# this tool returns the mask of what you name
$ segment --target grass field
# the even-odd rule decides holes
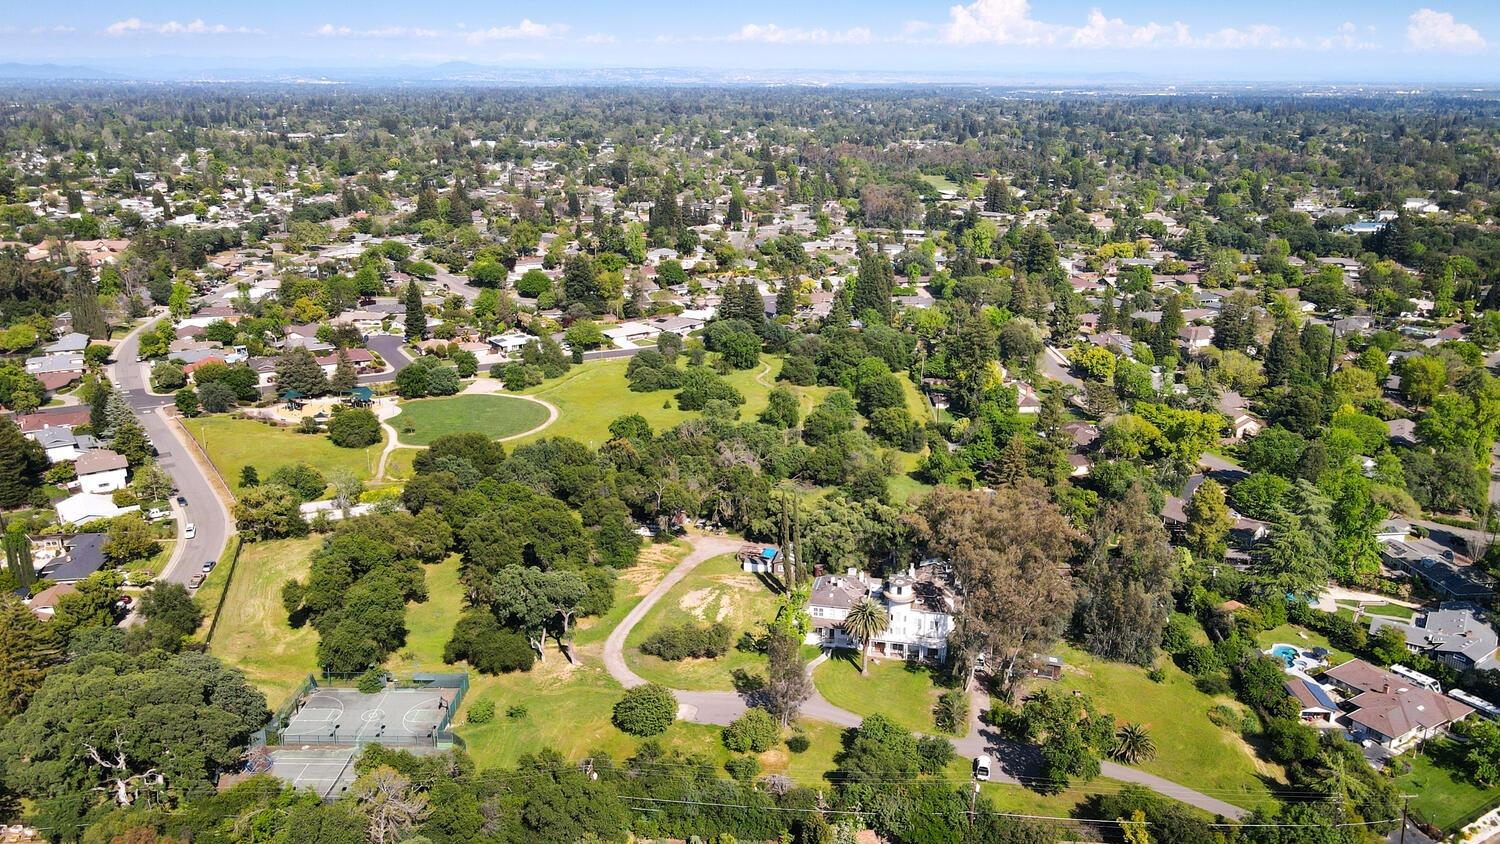
[[[305,676],[316,669],[317,634],[309,625],[295,630],[289,624],[281,599],[281,585],[291,578],[305,578],[310,566],[309,556],[322,540],[316,538],[248,543],[244,545],[209,652],[229,665],[240,668],[251,682],[265,694],[272,709],[279,706]]]
[[[1252,748],[1237,732],[1217,726],[1207,718],[1210,708],[1223,704],[1243,714],[1245,708],[1230,696],[1209,696],[1197,690],[1191,677],[1164,658],[1159,662],[1166,679],[1159,684],[1148,679],[1146,669],[1134,665],[1105,661],[1064,645],[1056,651],[1068,665],[1060,684],[1063,689],[1083,691],[1119,721],[1145,724],[1158,748],[1157,758],[1136,767],[1192,787],[1212,790],[1228,802],[1251,809],[1270,803],[1268,780],[1281,781],[1283,774],[1277,767],[1257,758]]]
[[[1447,830],[1471,819],[1475,813],[1500,801],[1500,786],[1487,788],[1477,785],[1458,772],[1461,748],[1451,741],[1441,740],[1428,743],[1421,752],[1413,750],[1403,755],[1395,764],[1411,763],[1411,771],[1396,776],[1395,783],[1402,793],[1412,795],[1411,808],[1429,823]]]
[[[543,431],[520,441],[553,436],[569,437],[596,448],[608,440],[608,425],[620,416],[634,413],[642,416],[659,432],[700,414],[677,409],[674,390],[639,393],[630,391],[625,376],[628,359],[591,362],[575,366],[565,375],[528,390],[524,394],[548,400],[560,409],[559,420]],[[759,367],[729,373],[724,378],[744,395],[746,403],[740,407],[741,419],[753,419],[766,405],[768,396],[781,365],[779,358],[763,354]],[[827,387],[799,387],[788,385],[799,397],[804,415],[832,389]]]
[[[926,666],[897,659],[884,659],[878,662],[872,654],[867,677],[859,672],[859,653],[852,651],[837,651],[833,656],[814,670],[814,681],[818,690],[830,703],[861,715],[881,714],[912,731],[928,733],[935,732],[932,710],[942,690],[935,684],[932,670]]]
[[[220,415],[183,420],[185,427],[204,449],[226,482],[238,492],[240,471],[245,465],[254,465],[263,480],[284,464],[307,463],[327,476],[335,471],[346,470],[363,480],[369,480],[377,466],[384,442],[361,449],[347,449],[336,446],[323,434],[300,434],[289,428],[279,428],[257,421]]]
[[[402,404],[400,413],[388,422],[398,433],[401,441],[405,445],[428,445],[437,437],[447,434],[472,431],[483,433],[492,438],[503,438],[528,431],[547,421],[549,414],[547,408],[535,402],[502,395],[461,395],[453,397],[412,401]]]
[[[626,642],[625,656],[631,667],[645,679],[675,688],[694,690],[733,690],[732,673],[737,670],[757,672],[763,669],[765,659],[759,654],[746,652],[733,647],[723,656],[711,659],[692,659],[670,662],[639,652],[640,643],[660,629],[688,622],[699,624],[723,622],[732,630],[731,642],[738,642],[742,633],[755,631],[760,623],[770,619],[774,614],[778,599],[757,576],[742,572],[733,555],[723,555],[706,561],[671,589],[631,632]]]

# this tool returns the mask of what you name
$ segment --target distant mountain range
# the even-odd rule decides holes
[[[906,71],[791,69],[637,68],[623,67],[547,68],[492,65],[458,61],[429,65],[395,65],[379,67],[305,67],[294,60],[270,58],[253,66],[217,67],[175,57],[154,57],[125,64],[101,62],[102,67],[51,63],[0,63],[0,84],[87,82],[114,83],[138,82],[302,85],[535,86],[682,86],[705,85],[800,87],[978,87],[1060,94],[1114,91],[1155,94],[1292,92],[1306,94],[1404,92],[1439,89],[1460,90],[1473,95],[1488,95],[1490,90],[1466,85],[1430,85],[1236,80],[1182,81],[1135,72],[1026,73],[987,71]]]

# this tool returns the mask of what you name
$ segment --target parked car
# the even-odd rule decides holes
[[[196,532],[195,525],[192,523],[188,523],[183,530],[183,535],[185,539],[191,539],[195,538]]]
[[[147,516],[149,520],[157,520],[167,517],[168,511],[162,508],[153,508],[148,511]]]
[[[974,758],[973,762],[974,778],[980,781],[989,781],[991,777],[991,759],[986,755],[979,755]]]
[[[200,587],[206,578],[206,574],[202,573],[196,573],[190,577],[188,584],[188,588],[193,589]]]
[[[181,507],[187,507],[187,499],[182,495],[178,495],[176,498],[176,503]]]
[[[201,572],[205,574],[210,573],[214,568],[216,564],[216,561],[210,560],[205,562],[204,562],[201,568]]]

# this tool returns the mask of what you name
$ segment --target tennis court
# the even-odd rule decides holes
[[[281,733],[280,744],[284,747],[378,743],[396,746],[435,744],[438,738],[439,727],[447,717],[457,691],[450,688],[388,688],[374,694],[365,694],[354,688],[315,688],[302,698]]]
[[[355,778],[353,761],[358,748],[343,748],[300,749],[294,750],[277,748],[269,752],[270,767],[268,772],[298,789],[310,788],[326,799],[336,797],[349,787]]]

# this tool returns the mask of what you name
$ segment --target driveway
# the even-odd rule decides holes
[[[687,538],[693,549],[627,614],[606,639],[603,656],[605,667],[612,677],[628,689],[648,683],[628,667],[623,652],[629,633],[676,584],[709,558],[734,551],[744,543],[729,537],[694,535]],[[984,704],[977,697],[971,709],[967,735],[952,740],[959,755],[971,758],[985,753],[996,761],[992,780],[1019,784],[1024,777],[1035,777],[1040,761],[1038,747],[1011,742],[992,727],[981,724],[979,714]],[[1103,776],[1138,784],[1217,815],[1238,819],[1248,814],[1244,809],[1145,772],[1106,761],[1101,762]],[[678,718],[695,723],[727,725],[746,711],[748,705],[738,693],[673,690],[679,704]],[[815,691],[801,709],[801,717],[832,723],[845,728],[858,727],[863,717],[833,705]]]

